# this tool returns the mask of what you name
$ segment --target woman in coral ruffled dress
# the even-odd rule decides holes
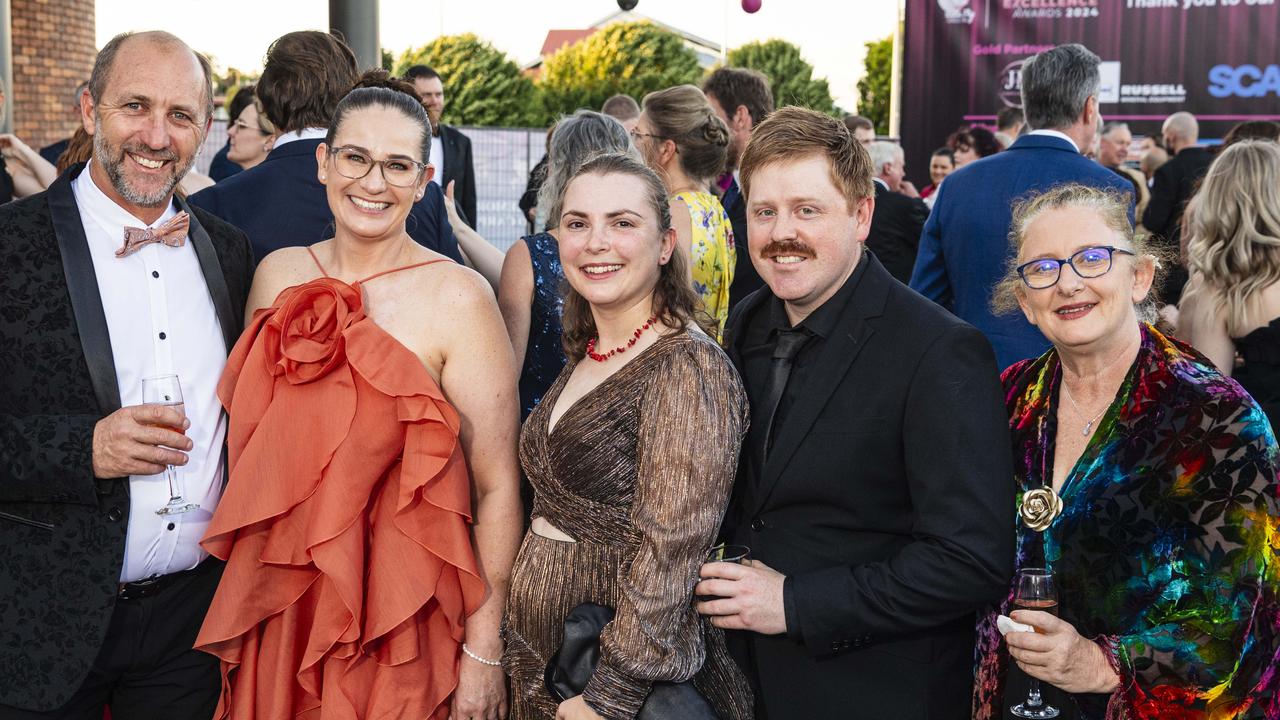
[[[231,355],[218,393],[229,413],[230,481],[202,545],[228,563],[196,646],[221,658],[223,688],[218,718],[445,718],[491,720],[507,715],[499,626],[521,525],[515,447],[517,420],[516,367],[495,300],[482,277],[415,243],[405,231],[406,216],[429,182],[429,127],[424,110],[412,95],[385,88],[363,88],[350,93],[338,107],[324,144],[317,151],[318,171],[335,218],[335,237],[307,248],[287,248],[266,257],[258,268],[248,306],[249,326]]]

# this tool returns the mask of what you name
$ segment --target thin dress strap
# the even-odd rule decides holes
[[[440,258],[382,271],[358,281],[356,284],[363,284],[382,276],[401,271],[411,269],[441,262],[451,262],[451,260],[444,258]]]
[[[329,278],[330,277],[327,272],[310,246],[307,246],[306,249],[317,266],[325,278]]]

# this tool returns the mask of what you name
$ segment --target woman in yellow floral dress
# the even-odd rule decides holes
[[[718,198],[708,191],[711,180],[725,169],[729,136],[727,128],[714,112],[704,94],[693,85],[682,85],[649,94],[643,99],[642,114],[632,134],[648,165],[660,174],[668,188],[673,226],[677,230],[678,248],[687,253],[694,290],[702,300],[702,306],[719,336],[723,331],[729,308],[729,289],[733,278],[735,262],[734,239],[729,219]]]

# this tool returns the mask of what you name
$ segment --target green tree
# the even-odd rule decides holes
[[[416,64],[429,65],[441,75],[446,87],[446,103],[442,121],[456,125],[513,127],[541,126],[545,115],[532,81],[523,75],[514,61],[474,34],[442,36],[426,46],[402,52],[395,65],[395,74],[402,75],[409,66]]]
[[[630,95],[638,101],[647,93],[676,85],[697,82],[703,73],[696,56],[679,35],[647,22],[614,23],[578,42],[563,48],[544,61],[539,84],[547,110],[553,115],[572,113],[579,108],[599,109],[610,96],[621,93]]]
[[[878,135],[885,135],[889,134],[889,118],[893,48],[892,37],[888,37],[878,41],[865,43],[866,53],[864,64],[864,75],[856,84],[859,96],[858,113],[872,121]]]
[[[776,106],[795,105],[834,115],[837,111],[826,78],[814,79],[813,66],[802,58],[796,45],[780,39],[774,39],[764,42],[752,42],[730,51],[727,56],[728,66],[741,67],[757,70],[769,78]]]

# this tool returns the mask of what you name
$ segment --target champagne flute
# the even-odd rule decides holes
[[[1053,573],[1045,568],[1025,568],[1018,571],[1014,602],[1015,609],[1035,610],[1058,615],[1058,598]],[[1042,701],[1040,681],[1028,674],[1029,684],[1027,697],[1025,701],[1011,708],[1010,713],[1017,718],[1041,719],[1056,718],[1061,714],[1058,709]]]
[[[154,404],[170,407],[185,415],[183,398],[178,376],[174,374],[143,378],[143,404]],[[167,464],[165,474],[168,482],[170,498],[167,504],[154,512],[159,515],[169,515],[185,513],[200,508],[199,504],[186,501],[182,495],[182,490],[175,468]],[[152,426],[163,427],[181,432],[181,428],[169,428],[168,426],[157,423]]]

